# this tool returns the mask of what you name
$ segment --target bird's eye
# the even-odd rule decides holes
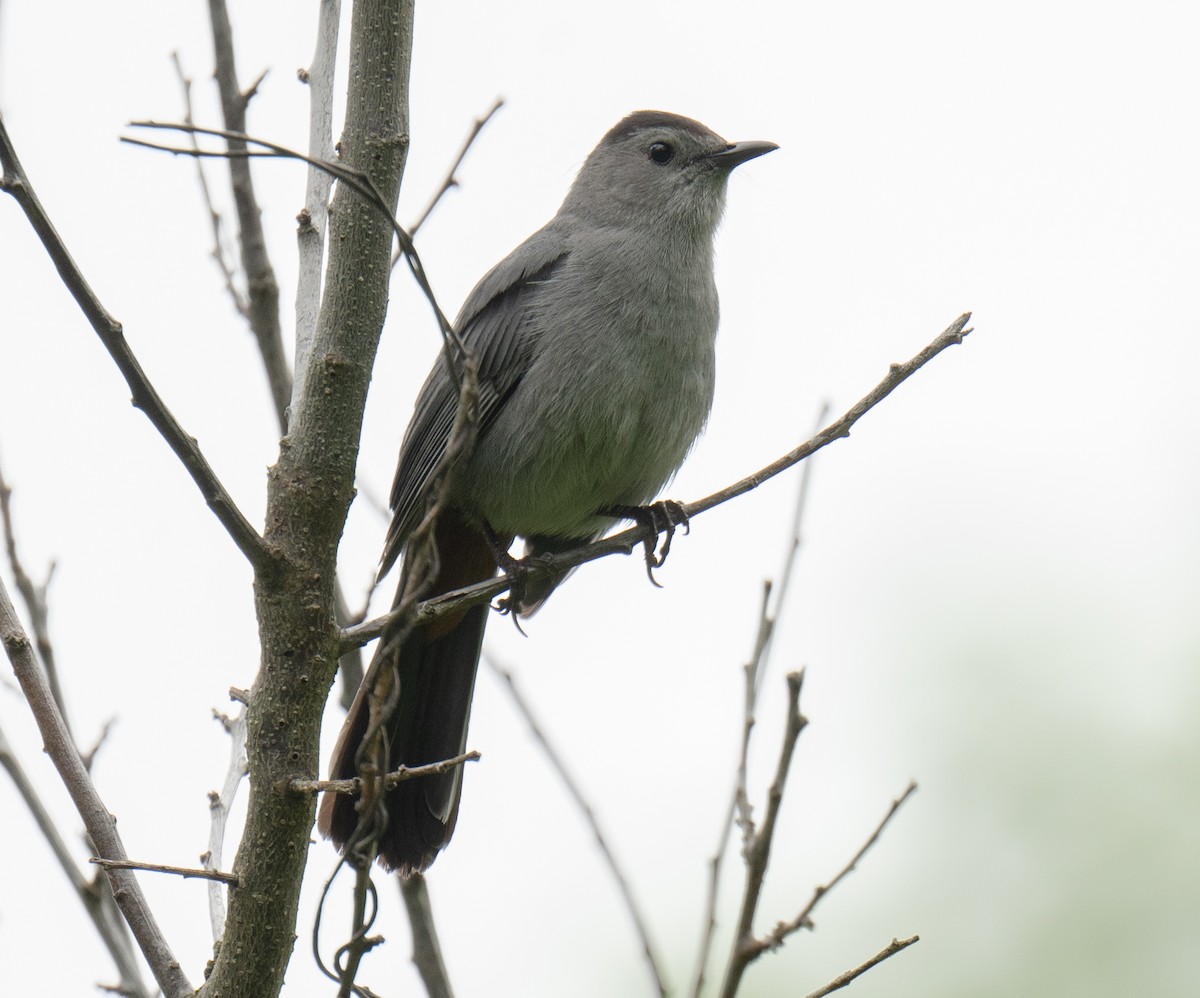
[[[649,156],[652,161],[659,165],[663,165],[669,162],[673,158],[674,152],[672,146],[664,142],[656,142],[649,147]]]

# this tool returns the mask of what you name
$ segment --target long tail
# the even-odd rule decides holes
[[[403,642],[380,641],[381,651],[391,659],[400,685],[397,705],[387,727],[390,748],[388,770],[429,764],[461,754],[465,749],[471,704],[488,607],[482,604],[413,630]],[[450,772],[402,782],[386,796],[386,827],[378,841],[379,862],[403,875],[427,868],[451,838],[456,823],[462,788],[462,766]],[[430,597],[492,577],[496,569],[495,557],[484,535],[450,511],[442,515],[435,534],[439,557],[439,575],[430,589]],[[356,776],[356,756],[369,724],[369,696],[365,682],[349,711],[331,760],[331,778],[342,779]],[[325,794],[318,818],[318,829],[344,851],[359,825],[358,798],[342,794]],[[388,663],[378,661],[379,652],[367,675],[377,675]]]

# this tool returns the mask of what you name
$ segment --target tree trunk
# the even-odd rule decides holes
[[[387,307],[393,227],[378,209],[346,185],[339,185],[331,208],[325,290],[303,395],[294,401],[291,430],[270,473],[265,536],[275,561],[254,580],[262,656],[248,711],[249,802],[247,823],[234,868],[242,885],[231,891],[226,931],[203,994],[209,998],[261,998],[279,994],[295,937],[298,901],[314,814],[314,798],[288,790],[289,780],[318,776],[320,721],[339,658],[334,606],[336,553],[352,493],[361,424],[371,372]],[[408,89],[413,27],[414,0],[359,0],[353,10],[347,115],[340,148],[344,164],[368,174],[393,212],[408,148]]]

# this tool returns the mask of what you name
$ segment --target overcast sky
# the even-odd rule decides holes
[[[500,95],[506,99],[419,241],[442,306],[452,313],[480,274],[552,215],[584,157],[609,126],[634,108],[661,108],[698,118],[731,140],[772,139],[782,148],[734,174],[717,250],[722,307],[717,399],[708,431],[668,494],[695,500],[765,464],[806,437],[823,400],[841,411],[968,309],[976,332],[930,365],[817,461],[799,565],[763,695],[752,788],[760,802],[777,754],[785,671],[807,667],[802,735],[758,929],[790,916],[848,859],[911,777],[922,787],[859,869],[817,912],[817,925],[750,972],[746,995],[803,995],[901,935],[923,940],[853,986],[862,997],[1183,994],[1194,975],[1200,807],[1200,516],[1197,279],[1200,256],[1197,7],[1190,3],[829,4],[613,2],[598,6],[531,1],[421,5],[416,20],[411,151],[399,218],[417,216],[471,124]],[[36,575],[56,561],[51,620],[73,722],[84,743],[115,717],[94,773],[132,857],[192,865],[207,841],[207,791],[222,782],[228,741],[210,713],[253,680],[257,657],[249,572],[69,299],[15,204],[0,200],[0,451],[26,563]],[[224,294],[191,162],[118,144],[129,119],[181,117],[172,50],[196,79],[197,120],[217,125],[204,4],[5,2],[0,10],[0,108],[46,209],[158,388],[252,520],[259,521],[278,439],[253,342]],[[521,635],[494,618],[487,646],[518,678],[581,781],[643,901],[675,985],[690,981],[707,872],[735,762],[742,678],[764,580],[780,571],[798,479],[793,472],[697,520],[650,589],[639,560],[614,558],[580,571]],[[495,680],[483,672],[469,741],[485,758],[469,770],[457,834],[429,877],[450,971],[461,995],[649,995],[636,944],[589,836]],[[9,782],[1,780],[0,992],[82,994],[115,975]],[[302,148],[308,97],[294,71],[312,60],[316,3],[232,4],[243,83],[270,70],[250,111],[251,132]],[[371,393],[359,469],[362,489],[385,495],[413,396],[439,344],[427,310],[399,271]],[[304,170],[291,163],[260,163],[255,173],[285,305],[294,297],[294,216],[303,203]],[[203,885],[147,876],[142,880],[193,982],[210,949]],[[70,835],[78,827],[17,692],[0,688],[0,723]],[[403,912],[382,879],[384,948],[369,958],[361,979],[384,995],[415,993]],[[384,521],[361,499],[352,509],[340,566],[352,600],[365,591],[381,549]],[[316,844],[287,994],[327,994],[308,953],[315,888],[333,865],[332,849]],[[738,883],[731,875],[719,919],[729,931]]]

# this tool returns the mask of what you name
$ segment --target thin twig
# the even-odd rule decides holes
[[[125,852],[113,817],[100,797],[67,730],[42,671],[35,660],[29,640],[22,628],[5,586],[0,581],[0,639],[39,727],[45,749],[59,773],[96,849],[113,858],[125,858]],[[130,871],[110,870],[108,874],[115,899],[158,983],[168,998],[191,998],[193,989],[161,933],[136,878]]]
[[[892,802],[887,812],[868,839],[841,871],[828,883],[816,888],[809,902],[793,919],[779,923],[760,940],[751,940],[748,944],[753,951],[752,958],[762,951],[775,949],[782,945],[786,937],[803,928],[811,927],[811,915],[820,901],[857,867],[862,858],[875,844],[886,827],[901,807],[917,791],[917,783],[911,782],[902,794]]]
[[[426,878],[421,873],[415,872],[406,877],[398,877],[399,887],[407,910],[412,931],[413,947],[413,960],[424,985],[429,998],[453,998],[453,992],[443,958],[433,916]]]
[[[89,862],[107,869],[116,870],[139,870],[177,875],[185,879],[203,879],[217,881],[235,887],[239,886],[240,878],[235,874],[213,869],[183,867],[122,859],[109,859],[97,857],[90,857]]]
[[[837,440],[848,436],[853,425],[927,363],[950,346],[960,343],[972,330],[965,328],[971,313],[965,313],[908,362],[891,364],[888,375],[871,391],[834,422],[802,444],[760,470],[703,499],[683,506],[690,518],[754,489]],[[563,574],[565,570],[617,553],[629,554],[650,536],[650,527],[636,526],[566,552],[524,560],[529,582]],[[510,588],[506,577],[498,577],[423,601],[414,611],[414,624],[424,624],[445,615],[488,601]],[[343,646],[362,645],[376,638],[399,618],[399,611],[393,611],[343,631]]]
[[[410,780],[444,773],[470,762],[478,761],[482,755],[477,751],[473,750],[448,759],[425,765],[413,767],[401,767],[385,775],[382,780],[383,787],[389,790],[401,783]],[[291,791],[302,793],[332,793],[358,795],[363,792],[363,781],[357,777],[338,780],[316,780],[294,779],[287,785]]]
[[[327,171],[310,163],[307,173],[304,206],[299,216],[297,229],[298,273],[295,308],[296,322],[292,401],[294,407],[302,397],[321,304],[322,273],[330,194],[334,177]],[[317,42],[311,67],[301,73],[301,78],[310,90],[308,155],[315,160],[332,161],[336,155],[332,137],[334,97],[333,93],[340,22],[340,0],[321,0],[318,11]]]
[[[287,434],[287,410],[292,394],[291,373],[283,346],[279,309],[279,287],[268,254],[262,222],[262,212],[255,195],[249,160],[236,156],[229,159],[231,188],[239,225],[238,242],[246,284],[248,304],[247,318],[261,355],[281,433]],[[245,133],[247,106],[260,83],[261,76],[246,93],[239,90],[231,25],[225,0],[208,0],[216,66],[215,75],[226,129],[232,133]],[[244,140],[231,138],[227,140],[230,152],[245,149]]]
[[[343,708],[348,711],[364,676],[362,648],[343,651],[339,658],[338,674],[341,686],[341,694],[340,701]],[[340,628],[361,621],[365,615],[368,604],[364,604],[362,611],[352,611],[346,599],[342,583],[339,579],[335,588],[335,618]]]
[[[117,968],[122,983],[117,987],[121,992],[134,998],[150,998],[155,989],[147,988],[142,979],[142,972],[124,921],[116,907],[106,877],[94,882],[84,877],[54,821],[38,795],[33,782],[24,771],[4,734],[0,728],[0,765],[7,771],[76,894]]]
[[[17,548],[11,508],[11,488],[5,480],[2,469],[0,469],[0,520],[2,524],[6,553],[17,589],[27,609],[34,634],[39,658],[46,673],[53,694],[70,731],[70,724],[60,684],[54,651],[49,631],[47,592],[56,567],[52,561],[47,571],[46,581],[40,586],[33,582],[20,559]]]
[[[36,195],[20,163],[3,121],[0,115],[0,162],[3,172],[0,188],[14,197],[26,215],[71,294],[123,375],[132,393],[133,404],[143,411],[180,460],[199,488],[205,500],[238,547],[256,570],[266,570],[273,560],[261,537],[240,511],[201,452],[194,438],[188,435],[170,412],[144,372],[125,339],[121,324],[107,312],[81,273]]]
[[[915,935],[906,939],[901,940],[893,939],[888,946],[860,965],[840,975],[824,986],[809,994],[804,998],[823,998],[833,992],[847,986],[864,973],[880,963],[886,960],[919,941],[919,936]]]
[[[0,757],[35,819],[116,965],[121,978],[120,987],[132,995],[144,996],[149,994],[128,930],[114,899],[106,877],[92,881],[82,875],[54,823],[0,732]],[[11,505],[11,490],[0,471],[0,513],[8,558],[18,590],[27,608],[33,628],[39,658],[53,697],[73,742],[64,695],[60,683],[49,627],[48,589],[55,568],[52,562],[43,585],[36,585],[25,570],[17,549]],[[95,754],[99,749],[109,728],[106,723],[91,750],[80,754],[84,767],[90,772]]]
[[[202,200],[209,217],[213,238],[212,258],[220,271],[228,294],[237,312],[245,318],[249,318],[249,304],[237,285],[235,268],[227,258],[222,231],[224,221],[213,200],[202,158],[196,157],[197,178]],[[191,96],[192,80],[185,73],[177,50],[170,55],[180,84],[184,106],[184,121],[190,125],[194,123],[193,108]],[[194,148],[200,150],[194,135],[192,141]]]
[[[649,933],[648,923],[635,898],[630,884],[608,843],[592,808],[559,753],[551,743],[517,685],[512,673],[486,653],[483,658],[495,674],[502,680],[511,699],[582,814],[589,827],[616,884],[641,945],[647,966],[659,994],[665,998],[669,992],[661,958],[657,955]]]
[[[768,667],[776,626],[790,589],[802,541],[801,531],[815,461],[808,461],[803,465],[794,508],[791,540],[779,577],[779,585],[765,584],[752,654],[744,667],[744,701],[742,733],[734,785],[722,822],[718,845],[709,862],[709,873],[701,941],[698,949],[692,989],[693,998],[699,998],[703,988],[717,924],[716,915],[722,869],[736,814],[747,842],[754,829],[747,788],[748,757],[759,692]],[[828,417],[830,405],[826,402],[822,404],[815,421],[814,432],[818,430]]]
[[[177,155],[212,158],[270,158],[298,160],[324,171],[365,198],[389,221],[418,284],[434,312],[443,336],[463,351],[466,347],[438,304],[410,236],[391,214],[384,199],[368,175],[341,162],[328,160],[304,154],[283,145],[235,131],[149,120],[129,122],[129,127],[173,131],[189,134],[205,135],[262,147],[258,149],[197,150],[193,148],[168,145],[122,136],[123,143]]]
[[[767,803],[761,827],[748,835],[745,851],[746,870],[743,897],[728,967],[719,993],[722,998],[734,998],[745,970],[761,951],[762,947],[755,948],[753,922],[764,884],[778,815],[792,758],[798,738],[807,722],[799,710],[799,700],[803,682],[803,672],[787,675],[788,698],[785,729],[775,776],[769,789]]]
[[[208,847],[201,858],[206,869],[217,870],[222,865],[225,831],[229,814],[238,790],[249,771],[246,743],[248,726],[246,709],[243,703],[233,718],[218,716],[230,738],[230,751],[229,762],[221,791],[210,794],[210,823]],[[223,938],[226,913],[226,897],[218,882],[209,885],[208,895],[210,922],[214,941]]]
[[[884,379],[837,420],[807,441],[754,474],[686,507],[689,517],[703,512],[748,492],[815,453],[836,440],[849,437],[852,427],[868,412],[880,403],[905,381],[941,353],[952,346],[961,344],[972,329],[966,328],[971,316],[969,312],[961,315],[916,355],[905,362],[893,363]]]
[[[797,491],[793,514],[792,536],[777,585],[773,586],[775,600],[769,623],[761,637],[761,646],[756,648],[754,671],[756,690],[760,690],[768,667],[777,622],[786,603],[795,574],[795,569],[803,540],[802,530],[815,463],[811,461],[804,464]],[[814,434],[829,416],[831,404],[826,401],[821,404],[814,425]]]
[[[82,896],[89,894],[91,889],[89,882],[80,871],[65,840],[56,826],[52,817],[38,795],[35,785],[23,768],[2,728],[0,728],[0,764],[8,773],[34,819],[42,836],[51,849],[75,891]],[[90,911],[94,906],[94,898],[83,906]],[[103,935],[104,927],[97,922],[97,928]]]
[[[742,855],[748,858],[756,831],[749,796],[748,779],[749,749],[756,720],[757,692],[756,676],[773,622],[770,611],[772,585],[768,580],[763,587],[755,652],[743,667],[743,719],[739,753],[735,779],[735,788],[731,803],[733,822],[726,821],[727,830],[735,823],[742,833]]]
[[[86,751],[81,751],[82,758],[87,769],[91,771],[95,758],[104,744],[116,720],[110,717],[103,724],[100,731],[96,736],[90,748]]]
[[[457,173],[473,144],[489,121],[504,106],[504,99],[498,97],[484,115],[475,119],[471,129],[459,150],[442,183],[422,213],[409,229],[410,235],[414,237],[430,216],[442,198],[451,188],[459,186]],[[393,258],[392,265],[397,264],[400,254],[396,253]]]

